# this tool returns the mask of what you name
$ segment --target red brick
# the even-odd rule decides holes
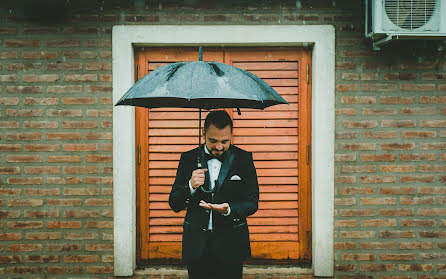
[[[14,82],[18,81],[18,75],[14,74],[10,75],[0,75],[0,82],[4,83],[5,82]]]
[[[20,168],[18,167],[0,167],[0,174],[10,174],[8,175],[15,174],[19,174],[20,172]]]
[[[17,117],[38,117],[42,116],[42,110],[37,110],[23,109],[19,110],[15,109],[9,109],[5,111],[8,116]],[[6,123],[4,122],[0,122],[0,127],[2,123]],[[9,127],[12,128],[18,128],[18,126],[16,127]],[[6,122],[7,123],[10,121]]]
[[[435,90],[435,84],[400,84],[400,90],[403,91],[417,91],[415,92],[424,91],[431,91]]]
[[[107,139],[112,139],[112,133],[106,132],[100,133],[90,132],[86,132],[84,136],[85,139],[90,140]]]
[[[384,271],[382,272],[387,271],[387,272],[392,271],[395,269],[395,265],[393,264],[362,264],[359,266],[359,270],[362,271]]]
[[[59,229],[61,228],[66,229],[70,229],[81,228],[81,222],[79,221],[48,221],[46,225],[47,228],[54,229]]]
[[[374,91],[379,92],[392,91],[396,91],[397,89],[397,88],[396,84],[390,83],[384,83],[380,84],[376,83],[372,83],[368,84],[362,83],[361,86],[361,90],[364,91]]]
[[[414,205],[429,204],[433,204],[435,203],[434,198],[424,198],[406,197],[401,197],[400,199],[400,203],[406,205]]]
[[[367,120],[363,121],[343,121],[343,126],[346,128],[365,128],[370,129],[368,128],[373,128],[377,127],[377,123],[379,123],[375,120]]]
[[[34,128],[38,129],[40,128],[47,129],[51,129],[58,128],[58,122],[56,121],[24,121],[23,126],[25,128]]]
[[[0,256],[0,264],[4,265],[5,264],[12,264],[21,263],[21,256]]]
[[[336,138],[339,139],[350,139],[357,138],[357,133],[355,132],[336,132],[335,135]]]
[[[4,27],[0,27],[0,34],[17,34],[17,28]]]
[[[64,28],[64,34],[98,34],[99,30],[98,27],[84,27],[77,26],[73,27],[68,27]]]
[[[420,187],[419,189],[419,193],[422,194],[432,194],[437,195],[437,194],[441,195],[442,194],[446,194],[446,188],[444,187]]]
[[[81,245],[72,243],[68,244],[52,243],[50,243],[46,245],[46,250],[49,251],[77,251],[81,250]]]
[[[342,149],[347,150],[376,150],[376,143],[358,143],[354,144],[342,144]]]
[[[382,143],[380,144],[381,148],[381,150],[411,150],[415,148],[415,143],[411,143],[413,142],[409,143]]]
[[[28,133],[24,132],[26,133],[7,134],[6,137],[7,140],[13,140],[11,141],[22,140],[41,140],[42,138],[42,133]]]
[[[47,64],[47,70],[80,70],[82,69],[82,65],[81,63],[71,62],[52,62]]]
[[[435,154],[402,154],[401,153],[400,158],[402,161],[421,161],[425,160],[430,161],[434,161],[436,157]]]
[[[412,231],[382,231],[384,232],[380,232],[380,237],[383,238],[414,238],[415,236],[414,232]]]
[[[87,273],[92,274],[102,274],[113,273],[113,269],[114,270],[112,266],[87,266],[86,269]]]
[[[352,108],[344,108],[340,109],[336,109],[335,111],[336,115],[340,115],[341,114],[351,116],[356,115],[356,109]]]
[[[370,219],[368,220],[361,220],[361,226],[366,227],[392,227],[397,226],[397,223],[395,219],[385,219],[387,220],[379,219]]]
[[[376,234],[376,232],[372,231],[341,231],[340,233],[340,237],[343,238],[365,238],[369,239],[370,238],[374,238]]]
[[[376,259],[376,255],[371,253],[345,253],[341,254],[341,260],[346,261],[375,261]]]
[[[86,155],[86,162],[112,162],[112,158],[113,159],[111,155]]]
[[[24,146],[24,150],[27,151],[48,151],[46,152],[55,151],[59,151],[59,144],[25,144]]]
[[[420,120],[420,127],[438,128],[442,128],[446,127],[446,120]]]
[[[20,144],[0,144],[0,151],[9,152],[7,151],[11,152],[15,152],[20,151]]]
[[[104,97],[100,98],[100,103],[103,104],[111,104],[113,103],[112,98],[107,97]]]
[[[27,185],[36,184],[43,184],[43,179],[40,177],[19,177],[15,178],[13,177],[9,177],[7,180],[8,184],[19,185]]]
[[[64,166],[63,169],[63,173],[70,174],[86,174],[97,173],[98,171],[97,167],[95,166]]]
[[[71,59],[92,59],[97,58],[98,55],[96,51],[64,51],[62,54],[63,57]]]
[[[22,237],[21,233],[0,233],[0,240],[10,241],[13,240],[21,240],[22,238]]]
[[[31,240],[56,240],[61,239],[61,233],[59,232],[42,232],[44,233],[38,232],[40,233],[26,233],[26,239]]]
[[[113,251],[113,244],[86,244],[86,250],[89,251]]]
[[[380,104],[413,104],[414,102],[414,97],[410,97],[392,96],[388,96],[384,97],[381,97],[379,98],[380,102]]]
[[[387,195],[407,195],[414,194],[415,192],[414,188],[410,187],[381,187],[380,190],[380,194]]]
[[[25,97],[24,102],[25,105],[55,105],[59,104],[59,102],[58,98],[39,98]]]
[[[42,159],[40,155],[9,155],[6,157],[6,161],[9,162],[42,162]]]
[[[109,206],[113,205],[113,200],[111,199],[89,199],[85,200],[85,205],[88,206]]]
[[[42,63],[10,63],[8,64],[7,65],[7,70],[10,71],[28,70],[32,70],[41,69],[42,65]]]
[[[379,212],[380,215],[385,216],[413,216],[414,214],[414,210],[412,209],[380,209]]]
[[[9,93],[41,93],[42,91],[42,86],[7,86],[5,90]]]
[[[363,161],[382,162],[391,162],[395,161],[396,158],[396,154],[361,154],[360,156],[360,160]]]
[[[372,96],[341,96],[341,103],[344,104],[376,104],[376,97]]]
[[[113,228],[113,222],[111,221],[87,221],[86,224],[86,228]]]
[[[336,91],[339,92],[356,91],[358,90],[358,88],[356,84],[337,84],[336,87]]]
[[[400,114],[405,115],[432,115],[436,113],[436,112],[435,108],[425,108],[420,107],[416,108],[401,108],[400,110]]]
[[[48,109],[47,112],[47,116],[54,116],[61,117],[59,116],[66,117],[78,117],[82,116],[82,110],[80,109],[62,110],[58,109]]]
[[[445,260],[446,258],[446,253],[420,253],[420,259],[425,260]]]
[[[81,162],[81,157],[79,156],[48,156],[47,158],[47,162]]]
[[[66,218],[94,218],[99,217],[99,212],[96,210],[90,210],[92,211],[85,210],[81,210],[77,209],[79,210],[65,210],[63,215],[65,219]]]
[[[17,98],[0,98],[0,105],[17,105],[19,103],[19,99]]]
[[[419,98],[421,104],[442,104],[446,103],[446,96],[420,96],[420,100]]]
[[[404,219],[400,221],[402,227],[403,226],[407,226],[424,227],[430,227],[435,226],[435,222],[434,220],[416,219]]]
[[[65,195],[98,195],[99,193],[99,189],[97,188],[64,188],[63,193]]]
[[[29,267],[21,266],[19,267],[9,267],[7,268],[8,272],[8,274],[21,274],[19,275],[28,274],[37,274],[42,272],[42,268],[40,267]]]
[[[381,183],[394,183],[395,181],[395,177],[393,176],[361,176],[360,179],[362,183],[372,183],[376,184]]]
[[[8,247],[8,251],[11,252],[24,252],[41,251],[42,249],[42,244],[9,244]]]
[[[336,70],[349,70],[354,69],[356,68],[356,64],[353,62],[343,62],[337,61],[335,65]]]
[[[417,79],[417,73],[400,72],[397,72],[393,73],[385,73],[383,76],[384,80],[413,80]]]
[[[69,240],[91,240],[98,239],[98,234],[96,233],[70,233],[68,232],[64,234],[64,239]]]
[[[390,249],[394,249],[395,244],[392,242],[361,242],[360,245],[360,249],[374,250],[383,249],[387,250]]]
[[[13,51],[5,51],[1,52],[0,50],[0,59],[14,59],[18,58],[17,52]]]
[[[403,128],[412,127],[416,127],[416,120],[382,120],[381,123],[381,127],[386,128]]]
[[[380,169],[382,172],[414,172],[415,170],[415,166],[411,165],[382,165],[381,164]]]
[[[402,242],[398,243],[398,248],[402,250],[413,250],[428,249],[432,249],[434,248],[434,244],[431,242]]]
[[[53,59],[58,57],[57,51],[23,51],[22,53],[22,57],[26,59]]]
[[[25,173],[30,174],[55,174],[60,173],[60,168],[57,166],[34,166],[36,167],[25,166]]]
[[[60,262],[60,256],[54,255],[29,255],[25,256],[25,262],[38,263],[55,263]]]
[[[79,105],[92,104],[96,104],[97,102],[97,98],[91,97],[65,97],[67,98],[62,98],[62,103],[68,105]]]
[[[96,255],[73,255],[69,256],[64,256],[64,262],[67,263],[91,263],[98,262],[98,256]]]
[[[360,203],[364,205],[383,205],[396,204],[396,198],[387,198],[382,197],[384,198],[360,198]]]
[[[419,236],[422,238],[446,238],[446,232],[444,231],[425,231],[423,232],[419,232]]]
[[[81,133],[77,132],[69,133],[48,133],[50,132],[46,133],[47,139],[52,140],[77,140],[81,139]]]
[[[396,114],[396,110],[394,109],[371,109],[363,108],[362,111],[362,115],[394,115]]]
[[[417,182],[433,182],[434,180],[434,176],[422,175],[413,175],[411,176],[401,176],[400,180],[404,183]]]
[[[386,132],[364,132],[364,137],[369,138],[377,139],[386,138],[396,138],[398,137],[398,133],[397,132],[389,131],[390,132],[384,131]]]
[[[112,82],[112,75],[105,74],[101,74],[100,77],[100,81],[105,82]]]
[[[101,147],[102,151],[113,151],[113,145],[111,144],[101,144]]]
[[[24,206],[29,207],[42,206],[43,204],[43,200],[39,199],[24,199],[20,200],[10,199],[7,204],[11,207],[16,206]]]
[[[85,46],[90,47],[110,47],[112,46],[111,39],[105,40],[101,40],[95,39],[93,40],[85,40]]]
[[[24,194],[27,195],[35,195],[42,196],[60,195],[60,191],[59,188],[41,189],[43,188],[25,188],[24,190]]]
[[[446,149],[446,143],[438,142],[440,143],[422,143],[424,142],[420,143],[420,149],[423,150],[442,150]]]
[[[86,65],[86,70],[92,70],[96,71],[101,70],[112,70],[112,64],[109,62],[87,62]]]
[[[340,215],[343,216],[374,216],[375,214],[375,210],[373,209],[341,209],[340,211]]]
[[[334,245],[335,249],[338,250],[351,250],[355,248],[356,246],[354,242],[335,242]]]
[[[433,208],[425,209],[427,208],[422,208],[417,210],[417,214],[420,216],[446,216],[446,208]]]
[[[58,32],[58,28],[54,27],[25,27],[23,30],[24,34],[53,34]]]
[[[64,144],[63,147],[63,151],[97,151],[98,149],[98,148],[97,144]]]
[[[60,77],[56,74],[47,74],[41,75],[29,74],[27,75],[23,75],[23,81],[28,82],[34,83],[35,82],[54,82],[58,80],[59,78]]]
[[[335,179],[335,183],[355,183],[356,181],[356,177],[352,176],[336,176]]]
[[[96,74],[74,74],[72,75],[65,75],[64,77],[64,81],[71,82],[93,82],[98,81],[98,78]]]
[[[92,128],[97,128],[98,126],[98,124],[96,120],[91,120],[93,121],[62,121],[62,127],[68,129],[75,129]]]
[[[80,41],[78,40],[50,40],[52,41],[47,41],[46,46],[49,47],[75,47],[80,46]]]
[[[60,184],[64,185],[69,184],[78,184],[82,182],[82,179],[79,177],[62,177],[64,178],[58,177],[48,177],[47,179],[47,183],[50,184]]]
[[[19,195],[21,193],[21,189],[7,188],[0,188],[0,195],[7,196]]]
[[[0,210],[0,218],[4,219],[7,218],[19,218],[20,216],[20,210]]]
[[[50,93],[81,93],[82,91],[82,85],[53,85],[47,87],[47,92]]]
[[[436,131],[405,131],[407,132],[402,132],[402,138],[435,138],[437,135]]]
[[[83,267],[62,267],[52,266],[49,266],[45,267],[45,272],[48,274],[82,274],[83,269],[81,268]]]
[[[339,161],[346,162],[356,161],[356,154],[335,154],[335,161]]]
[[[364,51],[362,50],[358,51],[354,50],[356,51],[342,51],[341,53],[341,57],[349,57],[354,58],[367,57],[371,57],[376,55],[374,52],[370,51]]]

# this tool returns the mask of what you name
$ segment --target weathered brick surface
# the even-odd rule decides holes
[[[69,1],[69,11],[62,22],[39,22],[24,18],[23,7],[11,1],[0,6],[0,278],[113,278],[112,129],[112,55],[111,30],[114,24],[330,24],[336,28],[336,79],[335,236],[335,278],[400,279],[433,279],[446,278],[446,234],[445,187],[446,151],[446,64],[444,51],[416,42],[390,44],[377,53],[371,49],[371,43],[364,38],[364,9],[362,1],[248,1]],[[311,275],[248,274],[246,278],[254,279],[291,278],[311,279]],[[173,275],[137,275],[132,278],[187,278]]]

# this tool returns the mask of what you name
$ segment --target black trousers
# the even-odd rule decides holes
[[[217,257],[218,253],[215,248],[215,244],[218,240],[213,232],[208,232],[207,236],[207,243],[205,252],[203,256],[199,262],[188,263],[187,266],[188,271],[189,279],[210,279],[208,278],[217,279],[242,279],[243,267],[243,261],[235,261],[231,259],[221,259]]]

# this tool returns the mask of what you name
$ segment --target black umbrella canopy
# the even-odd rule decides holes
[[[255,75],[247,71],[218,62],[210,62],[197,61],[193,62],[178,62],[161,67],[147,75],[134,84],[115,105],[129,105],[150,108],[167,107],[200,108],[209,110],[219,108],[249,108],[262,109],[274,105],[287,103],[271,86]]]

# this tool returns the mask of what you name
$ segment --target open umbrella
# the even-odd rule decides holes
[[[150,108],[169,107],[200,108],[199,135],[199,145],[201,148],[201,109],[236,108],[240,115],[240,108],[249,108],[262,109],[274,105],[287,103],[271,86],[255,75],[247,71],[218,62],[203,62],[200,48],[199,61],[174,63],[159,68],[145,76],[134,84],[115,105],[129,105]],[[201,167],[200,159],[198,159],[198,167]]]

